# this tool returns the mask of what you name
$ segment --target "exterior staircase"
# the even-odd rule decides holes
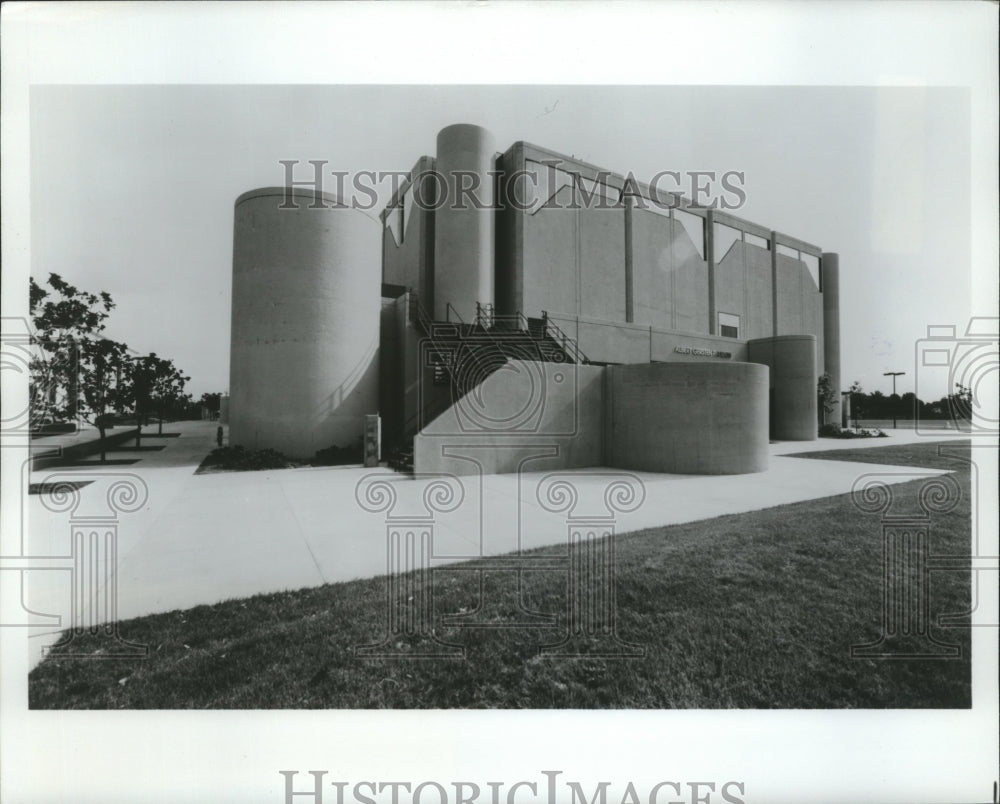
[[[430,343],[435,362],[433,380],[435,385],[450,386],[451,392],[435,407],[424,411],[424,422],[433,419],[511,360],[588,364],[589,360],[574,340],[564,333],[544,312],[540,318],[529,318],[519,312],[501,315],[494,312],[492,305],[478,304],[474,322],[465,322],[450,305],[446,305],[446,321],[434,320],[422,306],[415,291],[409,290],[410,319]],[[408,438],[393,451],[392,468],[402,471],[412,470],[412,432]]]

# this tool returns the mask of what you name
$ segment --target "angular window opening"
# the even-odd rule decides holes
[[[802,251],[800,258],[805,264],[818,290],[820,287],[819,259],[815,256]]]
[[[778,244],[776,248],[776,253],[779,254],[790,257],[797,260],[800,259],[800,254],[798,250],[782,244]]]
[[[398,203],[386,212],[385,219],[385,227],[389,229],[393,236],[395,242],[398,247],[402,242],[402,235],[401,231],[402,225],[401,205]]]
[[[757,246],[766,250],[770,250],[770,240],[748,232],[744,234],[744,242],[749,245]]]
[[[726,224],[716,223],[714,226],[714,259],[716,264],[719,264],[735,243],[741,241],[743,233],[739,230]]]
[[[610,184],[610,176],[601,176],[605,181],[589,179],[581,176],[578,180],[581,194],[580,201],[587,208],[610,208],[618,206],[621,197],[622,191]]]
[[[412,184],[407,187],[402,196],[400,207],[400,218],[401,224],[400,243],[405,238],[406,228],[412,213]]]
[[[526,160],[526,167],[532,178],[528,179],[524,185],[525,191],[524,199],[529,202],[528,212],[532,214],[544,206],[565,186],[574,187],[574,180],[572,174],[562,169],[530,160]],[[553,184],[553,173],[555,180]]]
[[[702,217],[681,209],[673,209],[673,215],[675,220],[680,223],[691,240],[701,260],[705,258],[705,222]]]

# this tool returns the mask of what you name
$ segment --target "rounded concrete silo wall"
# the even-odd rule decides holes
[[[609,379],[606,385],[606,458],[611,467],[642,471],[688,474],[738,474],[765,471],[768,466],[768,368],[754,363],[667,362],[608,366]]]
[[[750,361],[765,364],[771,368],[771,437],[777,440],[813,440],[817,438],[817,403],[816,337],[812,334],[780,336],[748,341],[748,357]]]
[[[230,444],[253,449],[274,448],[291,457],[308,458],[325,447],[354,445],[363,433],[363,415],[378,412],[378,352],[380,291],[380,234],[378,224],[356,209],[331,208],[337,199],[323,195],[324,208],[309,208],[315,203],[313,191],[293,191],[295,209],[281,209],[286,197],[284,188],[266,188],[242,194],[235,204],[230,384]]]
[[[495,141],[490,132],[476,125],[457,124],[442,129],[437,136],[436,171],[440,178],[440,193],[447,187],[447,198],[435,211],[434,266],[434,312],[436,320],[447,320],[449,304],[462,320],[468,323],[474,321],[477,303],[492,304],[494,300],[494,228],[495,224],[494,193]]]

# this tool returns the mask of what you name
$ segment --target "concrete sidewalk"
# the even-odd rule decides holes
[[[118,532],[118,619],[123,619],[280,590],[287,590],[385,574],[387,564],[386,523],[411,522],[432,532],[434,565],[566,542],[569,522],[590,521],[619,533],[766,508],[849,492],[861,474],[890,473],[889,484],[943,473],[938,470],[792,458],[796,452],[928,442],[910,432],[888,438],[772,443],[771,468],[764,473],[724,476],[693,476],[633,473],[610,469],[453,478],[449,504],[437,478],[411,478],[383,468],[338,467],[195,475],[193,470],[214,446],[215,422],[184,422],[181,438],[163,439],[165,450],[143,454],[139,463],[106,471],[65,469],[59,475],[93,479],[92,484],[82,489],[77,517],[107,512],[107,493],[122,474],[137,479],[148,488],[148,499],[137,512],[120,514]],[[45,496],[29,497],[29,541],[33,555],[70,555],[70,514],[52,510]],[[31,572],[30,608],[60,614],[68,623],[70,572]],[[389,510],[379,510],[379,501],[395,500]],[[49,472],[32,473],[34,483]]]

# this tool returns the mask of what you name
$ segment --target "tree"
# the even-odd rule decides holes
[[[154,353],[146,356],[132,358],[129,362],[125,375],[126,384],[123,390],[123,400],[133,408],[136,426],[136,448],[141,447],[141,431],[144,419],[147,415],[150,407],[154,378],[158,359]]]
[[[854,420],[855,430],[859,425],[859,421],[863,416],[866,398],[863,388],[859,381],[855,380],[849,388],[851,403],[851,410]]]
[[[221,406],[221,398],[222,394],[219,392],[209,393],[207,392],[202,394],[199,400],[199,404],[213,414],[213,418],[219,414]]]
[[[176,406],[185,398],[184,387],[190,377],[183,375],[171,360],[157,357],[155,353],[151,353],[148,364],[151,372],[150,395],[152,405],[156,408],[159,422],[158,433],[162,435],[162,424],[167,412]]]
[[[838,394],[832,383],[832,379],[828,373],[825,373],[819,377],[817,384],[817,393],[820,404],[824,413],[823,420],[835,410]]]
[[[948,409],[956,426],[961,430],[963,424],[967,426],[971,423],[973,416],[973,400],[971,387],[959,383],[955,384],[956,391],[948,395]]]
[[[34,330],[33,342],[40,347],[40,353],[33,358],[30,367],[31,418],[33,428],[48,422],[77,418],[80,401],[79,381],[81,370],[82,353],[86,348],[93,357],[92,346],[104,328],[104,322],[115,305],[107,292],[96,294],[83,291],[66,282],[58,274],[49,273],[47,288],[39,286],[32,277],[29,281],[29,308]]]
[[[128,370],[129,360],[127,347],[123,343],[101,338],[80,341],[79,373],[82,398],[79,402],[79,410],[99,431],[102,462],[106,460],[105,440],[107,427],[110,422],[112,411],[117,410],[127,399],[128,389],[127,382],[124,378]]]

